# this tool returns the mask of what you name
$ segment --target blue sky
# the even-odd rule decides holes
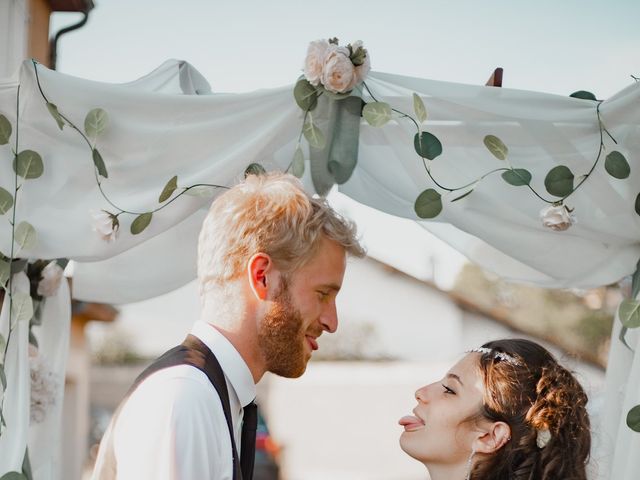
[[[190,61],[208,78],[215,91],[244,91],[293,83],[299,73],[308,41],[337,35],[344,43],[361,38],[370,52],[374,70],[462,83],[483,84],[496,66],[505,68],[504,87],[568,94],[579,89],[591,90],[600,98],[605,98],[631,83],[630,74],[640,75],[640,0],[540,0],[536,1],[472,0],[366,0],[337,1],[275,0],[267,1],[225,0],[95,0],[97,5],[86,26],[63,37],[59,49],[59,70],[82,77],[111,82],[132,80],[148,72],[168,58],[178,58]],[[73,14],[55,14],[52,23],[52,33],[75,19]]]

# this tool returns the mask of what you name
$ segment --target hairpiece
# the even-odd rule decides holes
[[[467,351],[467,353],[474,352],[491,355],[496,359],[504,361],[511,364],[515,366],[520,366],[521,364],[516,358],[506,353],[485,347],[478,347]]]

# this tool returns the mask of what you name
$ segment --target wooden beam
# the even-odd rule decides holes
[[[487,81],[485,85],[487,86],[502,87],[503,73],[503,68],[499,67],[494,70],[494,71],[490,77]]]

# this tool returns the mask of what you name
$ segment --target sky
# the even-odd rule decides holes
[[[94,0],[96,4],[87,25],[64,36],[60,42],[58,70],[71,74],[106,82],[124,82],[140,77],[168,58],[188,60],[208,78],[214,91],[237,92],[292,84],[299,74],[308,41],[335,36],[346,43],[360,38],[369,50],[374,70],[460,83],[483,84],[496,66],[504,67],[504,87],[567,94],[580,89],[593,91],[599,98],[606,98],[631,82],[630,74],[640,75],[640,3],[636,0],[540,0],[536,1],[500,0],[361,0],[341,1],[273,0],[269,1],[223,0]],[[69,24],[78,14],[54,14],[51,27],[52,33]]]
[[[370,55],[373,70],[467,84],[484,84],[496,67],[504,68],[503,87],[567,95],[578,90],[589,90],[604,100],[633,82],[631,75],[640,76],[640,0],[483,0],[340,0],[272,0],[268,1],[224,0],[96,0],[87,25],[62,37],[58,47],[58,71],[102,82],[127,82],[143,76],[171,57],[189,61],[208,79],[214,92],[242,92],[293,84],[300,74],[309,41],[337,36],[343,44],[362,39]],[[445,288],[451,284],[464,259],[436,241],[413,222],[393,218],[341,200],[335,200],[355,217],[371,255],[419,278],[430,279],[435,268],[442,277],[434,279]],[[79,14],[56,14],[52,17],[51,34],[79,19]],[[150,309],[147,304],[135,306],[131,314],[139,316]],[[170,301],[183,301],[180,293]]]

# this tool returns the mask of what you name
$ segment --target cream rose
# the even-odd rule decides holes
[[[119,228],[119,222],[117,216],[107,211],[102,210],[100,211],[95,211],[91,212],[93,220],[93,230],[99,234],[104,241],[111,242],[115,241],[117,239]]]
[[[354,69],[355,73],[350,89],[363,82],[371,69],[370,58],[367,50],[363,48],[363,42],[359,40],[351,44],[352,52],[352,61],[355,61],[353,57],[360,57],[364,54],[364,59],[360,65],[356,65]]]
[[[321,80],[325,57],[330,45],[328,41],[324,39],[320,40],[317,40],[310,43],[307,52],[304,68],[304,74],[307,80],[314,86],[318,86]]]
[[[50,261],[43,269],[41,273],[41,281],[38,283],[37,294],[44,297],[49,297],[55,295],[58,290],[59,289],[63,274],[63,269],[54,261]]]
[[[556,231],[565,231],[575,223],[578,221],[575,216],[565,205],[552,205],[542,209],[540,212],[540,217],[544,226]]]
[[[329,91],[335,93],[343,93],[349,91],[352,87],[352,83],[355,75],[354,66],[349,57],[349,50],[344,47],[338,47],[334,45],[330,45],[329,50],[325,58],[321,81],[324,87]]]

